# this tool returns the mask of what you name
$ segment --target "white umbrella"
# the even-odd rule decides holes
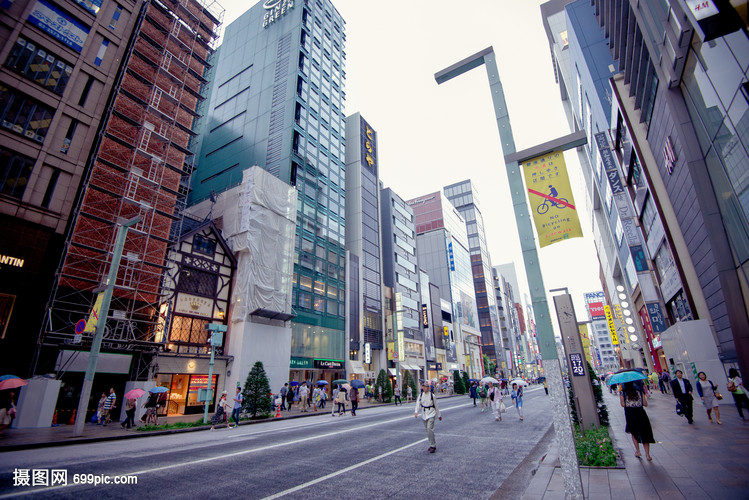
[[[482,378],[480,382],[485,384],[486,383],[490,382],[496,384],[500,383],[499,382],[498,380],[490,376],[485,376],[487,377]]]
[[[520,378],[512,380],[511,380],[508,385],[511,387],[513,384],[517,384],[519,386],[527,386],[528,384],[522,379],[518,379]]]

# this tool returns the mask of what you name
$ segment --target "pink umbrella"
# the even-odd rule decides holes
[[[23,386],[27,385],[27,381],[23,379],[17,378],[9,378],[0,382],[0,390],[14,389]]]
[[[124,398],[127,399],[137,399],[146,394],[145,390],[138,388],[136,388],[131,390],[124,394]]]

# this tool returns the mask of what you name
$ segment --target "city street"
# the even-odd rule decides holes
[[[466,396],[439,399],[443,420],[435,425],[438,452],[429,455],[423,423],[413,417],[414,405],[376,407],[360,411],[357,416],[331,417],[329,413],[307,417],[217,430],[2,453],[0,457],[0,499],[28,495],[37,498],[65,498],[103,496],[115,498],[167,494],[171,497],[302,498],[338,498],[349,495],[359,498],[490,498],[551,427],[548,401],[541,386],[526,391],[523,423],[519,420],[514,408],[509,406],[502,422],[496,422],[488,412],[482,414]],[[26,469],[67,470],[67,486],[14,486],[14,473]],[[115,476],[130,475],[137,477],[137,485],[74,485],[74,474],[86,474]]]

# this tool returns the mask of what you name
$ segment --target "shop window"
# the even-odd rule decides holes
[[[26,39],[19,36],[4,65],[11,70],[24,76],[58,95],[62,95],[68,82],[73,69],[71,65],[57,56],[35,45]]]
[[[175,343],[200,344],[199,345],[207,344],[208,340],[208,332],[205,327],[209,321],[205,319],[192,318],[176,315],[173,318],[168,342]]]
[[[19,154],[0,148],[0,193],[16,198],[21,199],[23,195],[33,168],[34,160]]]
[[[122,6],[118,4],[113,15],[111,20],[109,26],[110,29],[114,29],[121,15],[123,8]]]

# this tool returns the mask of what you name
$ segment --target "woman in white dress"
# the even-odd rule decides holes
[[[496,421],[501,421],[502,419],[501,410],[500,410],[503,399],[502,391],[499,386],[495,387],[490,381],[487,393],[488,404],[491,408]]]
[[[702,371],[698,373],[697,390],[706,408],[708,419],[712,424],[713,420],[711,414],[714,409],[717,424],[722,424],[720,418],[719,401],[717,397],[717,385],[707,379],[706,373]]]

